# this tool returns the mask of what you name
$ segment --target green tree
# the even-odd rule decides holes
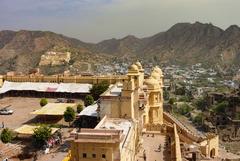
[[[205,97],[201,97],[199,98],[195,101],[194,102],[194,103],[197,108],[197,109],[202,110],[202,111],[206,109],[207,105],[207,99]]]
[[[78,104],[77,107],[77,113],[80,113],[83,109],[83,105],[82,104]]]
[[[109,83],[107,81],[103,81],[98,84],[94,84],[90,90],[90,92],[94,99],[97,100],[102,93],[106,91],[109,87]]]
[[[194,117],[193,122],[197,124],[197,125],[201,125],[203,120],[203,115],[202,114],[198,114],[198,115]]]
[[[40,125],[40,126],[34,129],[33,140],[34,145],[37,147],[42,147],[47,140],[51,137],[51,133],[52,131],[50,127],[46,125]]]
[[[64,120],[67,122],[69,122],[69,127],[70,125],[70,124],[73,120],[74,122],[75,116],[75,112],[73,108],[69,107],[67,107],[66,111],[64,113]]]
[[[1,140],[3,143],[7,143],[11,142],[14,137],[14,135],[12,131],[7,128],[4,128],[6,129],[2,129],[4,130],[2,131],[0,136]]]
[[[179,98],[179,102],[190,102],[191,101],[190,97],[186,96],[182,96]]]
[[[42,98],[40,101],[40,106],[42,106],[42,107],[46,105],[48,102],[49,101],[45,98]]]
[[[183,103],[183,105],[182,103],[178,109],[178,112],[183,115],[185,115],[189,114],[190,110],[191,112],[191,108],[187,103]]]
[[[93,104],[94,103],[94,99],[91,95],[87,95],[85,98],[84,103],[85,106],[88,106]]]
[[[177,100],[173,97],[172,96],[169,100],[169,104],[173,105],[176,101]]]
[[[230,105],[229,104],[227,101],[225,101],[218,103],[214,108],[214,110],[217,114],[224,113],[226,108]]]

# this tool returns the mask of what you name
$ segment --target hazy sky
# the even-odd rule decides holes
[[[177,22],[193,22],[198,21],[206,23],[212,22],[211,23],[224,29],[233,24],[240,25],[240,0],[0,0],[0,30],[18,30],[22,29],[37,30],[47,30],[59,33],[85,41],[92,42],[97,42],[105,39],[116,38],[121,38],[130,34],[139,37],[149,36],[168,29]]]

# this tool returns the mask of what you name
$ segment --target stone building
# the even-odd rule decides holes
[[[100,97],[98,110],[101,121],[94,129],[85,129],[83,128],[74,130],[71,134],[72,135],[71,144],[71,152],[69,156],[69,160],[74,161],[92,161],[97,160],[120,161],[134,161],[136,160],[135,156],[142,139],[142,134],[148,132],[154,132],[158,134],[170,136],[171,148],[171,160],[181,161],[184,156],[182,156],[182,151],[181,144],[184,143],[197,145],[199,150],[206,157],[216,157],[218,154],[218,136],[214,135],[210,137],[208,136],[199,136],[193,133],[171,115],[163,111],[163,75],[161,69],[157,67],[153,68],[152,72],[148,78],[144,78],[144,71],[140,63],[138,62],[129,67],[127,77],[124,81],[113,84]]]

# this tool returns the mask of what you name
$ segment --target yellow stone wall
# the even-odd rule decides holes
[[[123,75],[113,76],[68,76],[56,75],[52,76],[34,75],[28,75],[20,76],[16,75],[14,76],[10,76],[4,75],[3,78],[4,80],[14,82],[42,82],[61,83],[84,83],[95,84],[99,83],[103,81],[106,81],[112,84],[119,82],[123,82],[123,81],[128,79],[128,77]]]
[[[172,139],[173,137],[172,141],[173,139],[171,146],[171,160],[174,161],[182,161],[181,149],[180,144],[180,140],[177,129],[176,125],[174,123],[173,128],[174,132],[173,130],[173,135]]]
[[[217,157],[219,153],[219,136],[217,135],[213,135],[211,136],[210,136],[205,140],[200,143],[201,146],[200,149],[202,153],[203,154],[208,157]]]
[[[70,161],[117,161],[115,160],[122,161],[135,161],[136,148],[137,140],[137,126],[133,125],[130,130],[126,139],[122,141],[122,145],[118,143],[99,143],[95,142],[83,143],[78,143],[76,139],[76,141],[72,140],[71,143],[71,157]],[[83,158],[83,153],[87,154],[87,158]],[[97,158],[93,158],[93,154],[95,154]],[[103,153],[106,157],[107,158],[102,158]]]
[[[106,160],[113,161],[114,155],[114,153],[117,153],[118,148],[116,147],[120,146],[118,144],[96,143],[92,143],[82,144],[84,143],[71,142],[71,161],[104,161]],[[83,153],[87,153],[87,157],[85,158],[83,158]],[[96,158],[93,158],[93,154],[97,155],[96,156]],[[104,155],[107,157],[105,159],[101,156]]]

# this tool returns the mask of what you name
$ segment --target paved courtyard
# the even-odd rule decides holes
[[[166,137],[162,135],[156,134],[144,134],[143,137],[143,141],[142,146],[139,151],[137,155],[137,161],[144,161],[143,155],[145,150],[146,157],[146,161],[166,161],[170,160],[170,152],[169,154],[166,145]]]

